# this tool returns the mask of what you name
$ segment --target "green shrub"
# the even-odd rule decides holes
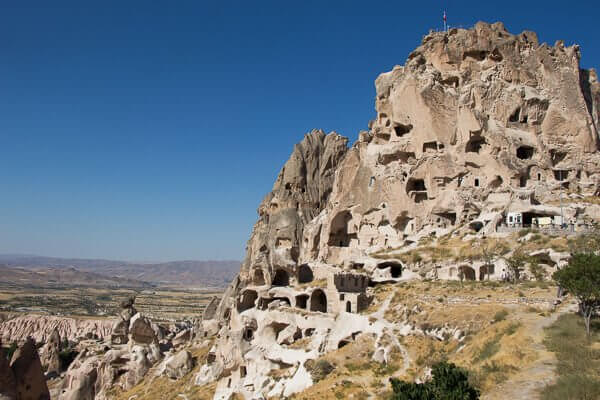
[[[316,361],[312,360],[306,360],[305,366],[307,370],[311,375],[313,381],[318,382],[323,379],[332,372],[335,368],[331,363],[323,359],[321,359]]]
[[[496,323],[505,320],[509,313],[506,309],[504,309],[499,311],[494,315],[493,319],[494,323]]]
[[[67,348],[59,352],[60,367],[63,371],[68,369],[69,366],[74,360],[78,354],[78,352],[71,348]]]
[[[515,333],[517,330],[521,325],[521,323],[517,322],[515,323],[511,323],[506,329],[504,333],[509,336]]]
[[[499,342],[501,335],[496,335],[496,337],[485,343],[476,356],[474,360],[475,362],[479,362],[487,359],[491,357],[496,354],[500,350],[500,346]]]
[[[394,378],[390,379],[393,390],[392,400],[474,400],[479,399],[479,391],[470,385],[468,380],[469,376],[467,371],[451,363],[441,362],[434,365],[432,369],[432,380],[421,384],[404,382]]]

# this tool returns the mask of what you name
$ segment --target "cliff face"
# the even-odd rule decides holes
[[[510,35],[501,24],[478,23],[473,29],[430,33],[403,65],[379,76],[375,83],[377,117],[349,150],[345,138],[314,130],[298,144],[279,175],[272,190],[261,203],[240,274],[220,302],[204,314],[204,329],[218,338],[197,380],[199,384],[220,378],[215,398],[226,398],[235,391],[247,397],[289,395],[313,383],[303,363],[354,338],[357,334],[371,332],[379,340],[387,334],[389,326],[372,324],[366,316],[358,315],[370,302],[369,284],[431,276],[434,272],[419,265],[406,265],[397,260],[382,260],[378,253],[391,249],[412,249],[424,237],[456,236],[464,239],[496,234],[512,215],[521,225],[565,216],[562,222],[576,224],[586,220],[598,220],[598,206],[573,205],[559,209],[556,205],[562,192],[578,198],[597,194],[600,180],[597,127],[599,122],[600,88],[595,71],[579,69],[579,46],[540,45],[534,32]],[[457,280],[456,267],[450,259],[435,267],[435,277]],[[270,370],[289,367],[290,377],[277,381],[269,377]],[[307,342],[303,349],[288,347],[303,337]],[[503,272],[499,268],[487,275],[500,280]],[[374,353],[387,354],[383,346]]]
[[[281,170],[271,192],[263,200],[258,208],[259,220],[255,225],[247,247],[247,253],[239,276],[241,285],[253,284],[260,285],[273,281],[277,267],[292,275],[297,264],[300,250],[305,247],[302,241],[304,226],[314,219],[328,203],[333,184],[335,171],[347,151],[347,139],[334,133],[326,135],[321,131],[313,131],[307,135],[294,149],[289,159]]]
[[[320,260],[333,263],[359,258],[381,247],[404,245],[425,233],[444,234],[449,228],[493,232],[506,212],[523,211],[542,216],[559,215],[559,211],[540,207],[557,199],[560,188],[585,195],[595,195],[599,175],[597,127],[598,87],[594,72],[580,71],[578,46],[566,47],[560,42],[553,47],[538,44],[535,33],[509,34],[501,24],[490,25],[479,23],[471,30],[452,30],[447,33],[434,33],[425,37],[422,45],[410,54],[405,66],[398,66],[376,78],[376,120],[372,122],[370,131],[363,133],[341,167],[319,240]],[[331,247],[337,234],[343,246]],[[338,222],[343,214],[348,222],[340,227]],[[576,217],[572,209],[569,218]]]

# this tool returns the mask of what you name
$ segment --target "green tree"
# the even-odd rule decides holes
[[[468,381],[468,372],[452,363],[442,362],[435,364],[432,368],[432,380],[421,384],[404,382],[394,378],[390,379],[393,390],[392,400],[475,400],[479,399],[479,394],[478,390],[471,386]]]
[[[520,279],[520,274],[525,265],[528,260],[528,258],[521,249],[517,249],[511,256],[506,259],[507,265],[511,274],[512,280],[515,282]]]
[[[579,303],[579,307],[584,320],[587,335],[590,336],[590,321],[595,309],[600,305],[600,256],[592,253],[576,253],[571,258],[567,266],[557,271],[553,275],[553,279],[563,288],[576,297]]]
[[[544,268],[537,261],[537,259],[534,259],[530,261],[529,266],[529,270],[535,279],[535,280],[540,282],[544,280]]]
[[[485,270],[485,274],[487,274],[487,279],[489,280],[492,269],[493,270],[496,260],[504,250],[502,243],[497,240],[489,240],[480,244],[480,256],[484,263]]]
[[[458,276],[460,283],[461,288],[463,285],[463,281],[465,277],[464,271],[462,267],[462,266],[458,268]]]
[[[537,281],[543,281],[545,273],[544,269],[540,264],[539,259],[536,257],[530,257],[528,261],[529,261],[529,270],[534,277]]]

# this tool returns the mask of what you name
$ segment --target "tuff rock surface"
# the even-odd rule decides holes
[[[0,322],[0,331],[1,339],[6,343],[11,343],[14,341],[25,342],[29,336],[34,339],[37,343],[44,343],[48,341],[56,329],[60,337],[72,341],[77,341],[88,338],[95,338],[102,339],[110,336],[112,329],[112,321],[105,319],[82,319],[44,315],[9,315],[6,320]]]
[[[313,130],[296,146],[278,176],[271,192],[262,200],[240,272],[219,303],[212,301],[203,315],[202,328],[206,334],[216,334],[215,343],[196,378],[196,384],[218,381],[215,399],[227,399],[237,392],[247,399],[289,396],[314,383],[306,365],[323,354],[368,333],[377,339],[373,359],[384,363],[393,347],[403,349],[393,332],[427,334],[438,338],[462,336],[459,331],[425,332],[409,325],[392,325],[383,318],[383,311],[361,316],[371,300],[369,284],[429,277],[444,279],[477,279],[478,264],[460,266],[450,259],[433,266],[382,259],[379,255],[390,249],[412,250],[422,238],[449,236],[467,239],[500,234],[520,226],[508,226],[509,216],[520,216],[519,225],[557,220],[575,230],[600,217],[599,207],[583,202],[557,207],[561,194],[580,199],[599,194],[600,170],[598,135],[600,88],[595,71],[579,68],[579,46],[540,44],[535,33],[527,31],[514,36],[499,24],[477,23],[474,28],[429,33],[403,64],[379,76],[375,83],[377,116],[349,149],[345,137]],[[553,269],[565,262],[568,256],[548,249],[540,251]],[[501,261],[487,279],[505,279],[507,267]],[[268,374],[276,368],[289,372],[275,380]],[[302,339],[302,346],[291,346]]]
[[[164,365],[166,356],[169,367],[168,375],[177,377],[185,375],[191,367],[192,358],[186,358],[186,349],[174,356],[168,353],[173,349],[173,339],[177,336],[179,345],[183,345],[186,339],[191,341],[190,326],[164,326],[153,323],[145,316],[137,311],[134,306],[135,297],[121,303],[121,308],[117,320],[113,322],[113,331],[106,336],[106,340],[86,341],[78,343],[79,353],[61,379],[60,388],[57,398],[61,400],[101,400],[111,398],[110,391],[116,389],[127,390],[138,384],[154,366]],[[183,332],[188,332],[188,334],[178,335]]]
[[[17,385],[15,377],[10,365],[9,361],[0,343],[0,400],[16,400],[17,393],[16,390]]]
[[[33,339],[29,338],[25,343],[16,350],[12,357],[10,365],[16,382],[15,391],[17,400],[50,400],[50,395],[42,368],[42,365]]]

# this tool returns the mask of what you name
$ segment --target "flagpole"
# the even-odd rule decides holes
[[[444,32],[448,31],[447,30],[447,21],[446,12],[444,9],[443,18],[444,28]]]

